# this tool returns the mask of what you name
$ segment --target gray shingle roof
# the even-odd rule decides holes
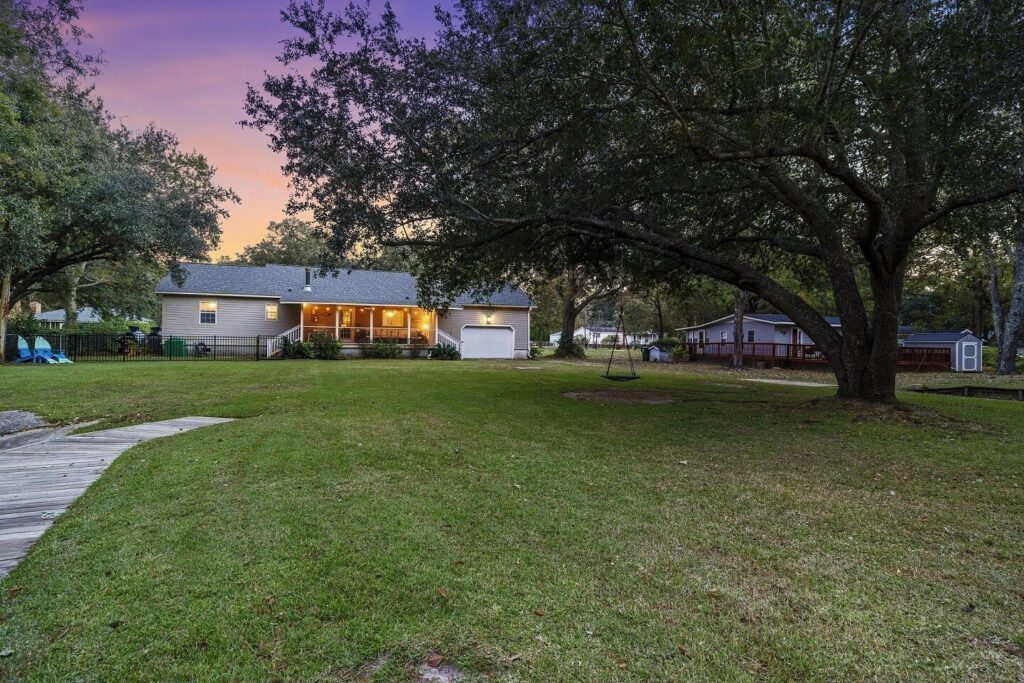
[[[765,322],[776,325],[781,325],[794,324],[791,318],[783,314],[777,313],[752,313],[744,315],[744,320],[752,320]],[[727,315],[727,316],[695,325],[675,329],[678,331],[683,331],[696,330],[718,324],[724,323],[733,319],[733,315]],[[841,322],[839,318],[835,316],[823,316],[826,321],[830,326],[837,327],[841,327]]]
[[[922,343],[951,343],[956,342],[965,337],[971,337],[975,336],[969,331],[965,330],[958,332],[940,332],[918,333],[908,335],[904,341],[905,344]]]
[[[77,311],[77,323],[101,323],[102,319],[95,309],[86,305]],[[36,320],[47,322],[57,322],[64,323],[66,316],[65,309],[57,309],[38,313],[33,316]]]
[[[182,265],[187,277],[180,287],[167,273],[157,284],[156,293],[231,295],[277,298],[284,302],[396,305],[417,305],[416,280],[411,274],[404,272],[358,270],[341,270],[336,276],[328,272],[322,277],[312,268],[311,291],[304,291],[306,267],[284,265],[250,266],[217,264],[191,263]],[[487,304],[502,306],[529,307],[531,302],[520,289],[507,287],[483,299],[466,294],[457,298],[452,305]]]
[[[777,324],[792,324],[793,322],[789,316],[777,313],[752,313],[745,316],[745,317],[757,320],[761,320]],[[840,319],[835,316],[823,316],[830,326],[840,326]]]

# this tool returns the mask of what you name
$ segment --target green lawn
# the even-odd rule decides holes
[[[905,389],[917,385],[939,387],[973,385],[1024,388],[1024,379],[1020,376],[997,376],[988,361],[991,349],[985,346],[986,364],[983,373],[925,372],[900,371],[897,375],[896,381],[898,389]],[[747,367],[742,372],[742,376],[752,378],[765,378],[835,384],[835,377],[828,368],[812,366],[808,368],[769,368]],[[686,375],[710,377],[737,376],[736,372],[724,362],[697,362],[673,364],[646,364],[647,372],[672,372]],[[612,350],[606,348],[587,349],[587,357],[582,362],[607,365]],[[628,363],[625,351],[616,348],[613,362],[617,368]],[[546,348],[542,360],[551,360],[552,348]],[[635,363],[640,359],[640,351],[630,350]],[[1020,368],[1024,373],[1024,360]]]
[[[0,368],[0,407],[35,410],[58,420],[102,419],[99,427],[195,414],[245,419],[142,445],[123,454],[0,586],[0,653],[0,680],[293,680],[297,681],[406,680],[435,651],[476,681],[825,680],[1019,681],[1024,675],[1024,403],[906,395],[920,409],[894,413],[839,407],[828,390],[750,384],[731,375],[652,369],[628,386],[601,382],[596,367],[543,360],[506,363],[395,361],[127,364]],[[675,399],[667,405],[570,400],[562,393],[590,389],[657,392]]]

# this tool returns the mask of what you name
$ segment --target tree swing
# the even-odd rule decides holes
[[[602,377],[606,380],[620,382],[632,381],[640,379],[635,370],[630,351],[629,346],[626,342],[626,335],[624,325],[624,306],[620,306],[620,315],[613,343],[613,347],[610,355],[606,372]],[[629,374],[611,374],[612,364],[619,337],[620,329],[622,334],[623,344],[626,351],[629,364]]]

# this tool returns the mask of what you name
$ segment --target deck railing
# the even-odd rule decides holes
[[[760,360],[793,359],[805,362],[826,363],[827,359],[815,345],[804,345],[782,344],[763,342],[742,343],[744,357],[753,360]],[[691,358],[730,358],[734,355],[735,344],[731,342],[710,342],[706,343],[687,343],[687,349]]]
[[[828,360],[822,351],[815,345],[791,344],[783,344],[764,342],[743,343],[743,358],[748,361],[760,361],[784,364],[828,364]],[[948,370],[951,366],[951,353],[949,348],[898,347],[897,366],[905,369],[928,370]],[[713,359],[729,359],[733,357],[735,346],[733,342],[716,342],[696,343],[690,342],[685,345],[691,360]]]
[[[950,348],[911,347],[904,347],[900,346],[898,353],[897,365],[905,367],[915,367],[919,369],[951,369],[952,363],[952,353]]]

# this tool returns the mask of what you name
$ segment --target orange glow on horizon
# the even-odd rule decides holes
[[[201,152],[217,170],[216,182],[237,192],[242,203],[226,206],[231,215],[222,223],[221,243],[211,257],[230,256],[263,237],[268,222],[283,219],[289,194],[286,180],[280,169],[284,158],[269,151],[265,133],[238,125],[245,117],[244,106],[247,84],[259,86],[265,74],[282,68],[277,59],[282,41],[296,31],[281,22],[280,14],[285,0],[179,0],[173,3],[143,2],[139,0],[89,0],[84,6],[80,24],[91,36],[83,46],[88,53],[103,53],[103,65],[95,80],[96,92],[117,121],[136,131],[151,123],[177,135],[184,150]],[[427,37],[437,29],[433,3],[419,0],[392,0],[405,34]],[[441,6],[450,6],[453,0],[440,0]]]

